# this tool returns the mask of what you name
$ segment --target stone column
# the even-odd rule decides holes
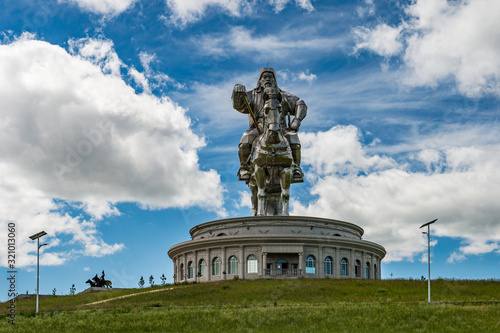
[[[206,270],[206,281],[211,281],[212,267],[212,265],[210,253],[210,249],[208,247],[206,250]]]
[[[197,261],[198,255],[198,251],[195,250],[194,254],[193,271],[195,281],[197,281],[199,280],[197,275],[198,271],[198,259]]]
[[[223,257],[221,265],[222,265],[221,269],[223,270],[221,272],[223,276],[224,281],[225,280],[227,275],[226,264],[226,247],[223,247],[222,250]],[[226,274],[223,274],[223,272],[226,272]]]
[[[380,258],[378,257],[376,258],[377,262],[377,267],[378,271],[377,278],[380,279],[381,279],[381,267]]]
[[[175,259],[174,272],[175,277],[174,279],[174,283],[177,283],[179,278],[179,258],[178,255]]]
[[[355,277],[354,266],[355,266],[354,259],[354,253],[353,249],[350,249],[350,257],[349,262],[350,260],[349,267],[349,274],[348,274],[351,278]]]
[[[239,276],[240,278],[244,278],[245,276],[245,260],[246,262],[244,255],[244,246],[241,246],[240,251],[239,271]]]
[[[371,265],[370,269],[371,279],[374,279],[375,275],[374,277],[374,256],[375,255],[371,254]]]
[[[303,254],[301,251],[299,254],[298,252],[299,260],[299,266],[298,268],[301,275],[305,275],[305,271],[303,271],[304,267],[303,266]]]
[[[361,268],[361,278],[366,278],[364,279],[368,278],[366,277],[365,260],[365,253],[366,252],[362,251],[362,255]]]
[[[316,272],[316,276],[320,278],[324,278],[324,263],[323,252],[323,248],[322,246],[318,246],[318,257],[319,257],[317,261],[318,262],[317,267],[318,271]]]
[[[266,275],[266,270],[265,272],[267,265],[267,253],[263,252],[262,255],[262,274],[263,276]]]
[[[333,271],[335,279],[336,278],[340,278],[340,249],[339,247],[335,247],[335,252],[334,273]]]
[[[188,278],[186,273],[187,271],[187,253],[184,253],[184,258],[183,273],[184,281],[187,281],[187,277]]]

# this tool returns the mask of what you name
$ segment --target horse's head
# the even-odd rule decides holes
[[[264,98],[265,102],[264,107],[264,131],[267,143],[276,144],[281,141],[279,134],[281,130],[282,117],[281,106],[281,96],[278,89],[274,87],[267,87],[264,92]]]
[[[84,283],[88,283],[90,284],[93,282],[89,279]]]

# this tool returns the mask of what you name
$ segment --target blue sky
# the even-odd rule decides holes
[[[153,275],[157,284],[162,273],[172,282],[172,264],[166,253],[170,246],[188,239],[190,227],[219,218],[250,215],[249,193],[244,183],[237,181],[237,146],[248,119],[231,108],[230,95],[236,82],[254,89],[260,67],[275,67],[279,86],[305,100],[309,111],[299,131],[306,182],[292,186],[292,214],[327,217],[356,223],[366,230],[364,238],[384,245],[388,253],[382,267],[382,278],[426,276],[426,240],[418,226],[437,217],[432,239],[433,277],[487,279],[500,277],[500,174],[499,98],[500,94],[500,4],[494,0],[341,1],[283,0],[43,0],[5,0],[0,8],[0,197],[2,235],[7,233],[6,221],[15,221],[17,228],[18,292],[35,291],[36,246],[27,237],[43,229],[47,232],[41,254],[41,293],[68,293],[73,282],[79,292],[87,287],[84,281],[103,270],[118,287],[136,287],[140,277]],[[7,299],[7,286],[2,278],[0,299]],[[6,251],[0,251],[2,270],[6,270]],[[6,249],[6,236],[0,238],[0,246]]]

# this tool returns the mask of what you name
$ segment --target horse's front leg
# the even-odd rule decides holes
[[[257,193],[258,189],[256,185],[254,180],[251,180],[249,183],[249,187],[251,194],[251,215],[256,217],[257,213],[258,201],[257,197]]]
[[[265,170],[263,167],[257,166],[255,168],[255,179],[257,187],[257,216],[261,216],[265,215]]]
[[[282,211],[282,216],[288,216],[289,214],[289,206],[290,192],[290,188],[292,177],[292,173],[291,168],[284,168],[281,172],[280,182],[281,188]]]

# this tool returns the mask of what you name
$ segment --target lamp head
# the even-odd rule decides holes
[[[431,224],[435,223],[438,219],[435,219],[422,225],[420,228],[422,228]]]
[[[46,235],[47,233],[44,231],[42,231],[38,233],[28,237],[31,238],[29,239],[36,240],[38,238],[39,238]]]

